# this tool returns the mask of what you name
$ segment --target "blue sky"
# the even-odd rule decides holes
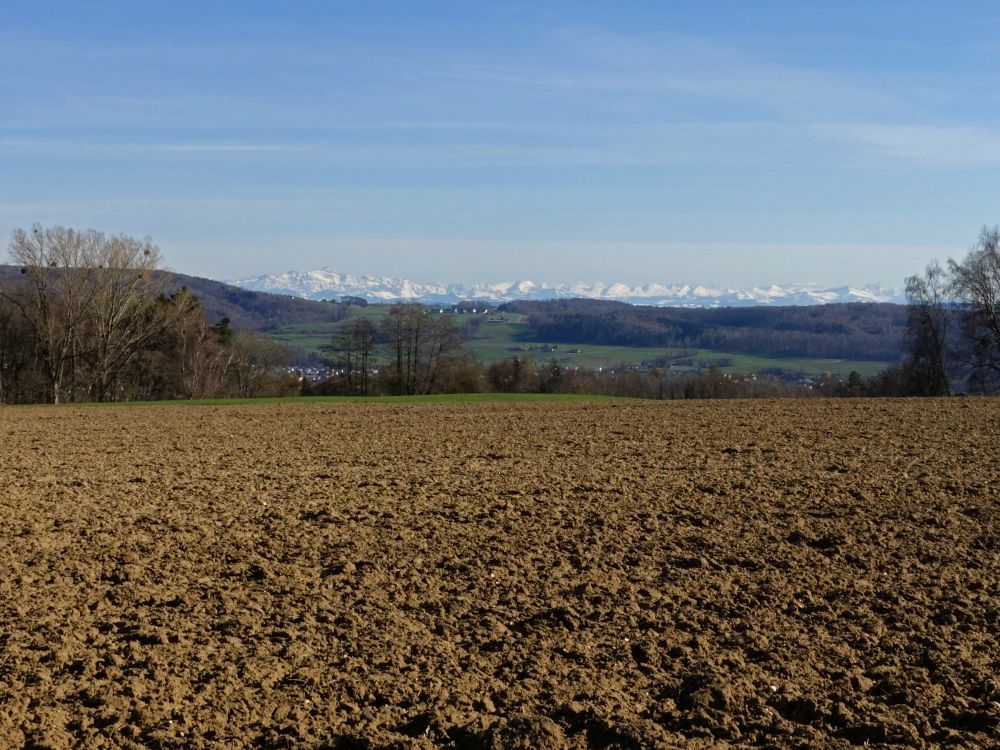
[[[454,0],[379,2],[6,2],[0,9],[0,236],[37,221],[152,236],[175,271],[225,278],[328,265],[344,272],[407,276],[418,280],[685,281],[735,286],[780,282],[899,284],[933,257],[961,256],[983,225],[1000,222],[1000,7],[991,2],[485,2]]]

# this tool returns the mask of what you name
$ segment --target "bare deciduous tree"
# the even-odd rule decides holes
[[[177,321],[173,328],[175,340],[174,346],[176,361],[173,366],[176,373],[177,396],[189,399],[200,399],[221,395],[233,360],[232,350],[226,345],[231,334],[226,320],[218,327],[209,325],[195,297],[186,289],[182,289],[171,297],[171,303],[178,306]]]
[[[366,317],[358,316],[349,319],[338,327],[338,331],[331,341],[332,350],[340,356],[340,364],[344,367],[345,373],[344,379],[348,395],[369,396],[370,366],[371,360],[375,353],[376,331],[374,324]]]
[[[906,278],[906,292],[908,303],[908,326],[906,344],[909,351],[908,364],[911,373],[916,381],[915,386],[922,395],[937,396],[950,394],[947,360],[948,335],[951,318],[951,306],[947,294],[948,280],[945,272],[935,260],[927,266],[923,275],[914,275]]]
[[[971,363],[971,380],[977,389],[991,391],[1000,390],[1000,228],[983,229],[977,242],[970,250],[962,262],[948,261],[951,278],[950,292],[963,307],[964,329],[970,345]]]
[[[21,371],[26,366],[25,355],[30,351],[30,347],[23,340],[25,333],[16,312],[15,307],[0,293],[0,404],[11,402],[12,394]]]
[[[141,350],[173,322],[166,316],[155,314],[156,293],[162,290],[162,281],[155,280],[153,274],[160,265],[160,249],[148,238],[139,240],[122,234],[106,238],[102,236],[97,258],[98,270],[94,277],[96,287],[88,331],[92,353],[89,358],[93,371],[93,396],[99,401],[116,399],[115,380],[128,366]]]
[[[269,378],[277,374],[291,360],[287,346],[273,339],[244,332],[238,332],[233,337],[231,349],[232,353],[231,371],[236,381],[238,395],[242,398],[254,398],[260,395]]]
[[[384,319],[383,330],[387,338],[391,341],[395,358],[395,369],[392,379],[393,389],[397,395],[410,395],[418,393],[418,368],[430,315],[428,310],[423,305],[398,303],[392,306],[389,315]]]
[[[391,380],[394,392],[400,395],[427,394],[434,390],[445,356],[460,346],[460,340],[450,319],[444,316],[434,317],[424,305],[400,303],[393,306],[383,324],[383,333],[391,343],[395,360],[395,370]]]
[[[11,291],[2,292],[23,316],[34,336],[39,361],[47,379],[48,400],[58,404],[65,396],[65,381],[71,365],[84,353],[82,335],[95,302],[98,249],[102,239],[99,233],[92,231],[79,232],[59,226],[48,228],[35,225],[30,232],[20,229],[14,231],[10,245],[10,259],[20,267],[26,282]]]

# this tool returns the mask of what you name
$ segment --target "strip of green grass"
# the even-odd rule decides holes
[[[84,406],[99,407],[148,406],[193,406],[277,404],[304,404],[327,403],[346,404],[357,403],[397,404],[448,403],[485,403],[613,401],[631,400],[610,396],[567,394],[474,393],[464,394],[450,394],[407,396],[352,397],[336,396],[254,398],[148,401],[101,403],[93,402],[64,404],[59,406],[74,407]],[[35,406],[54,406],[49,403]]]

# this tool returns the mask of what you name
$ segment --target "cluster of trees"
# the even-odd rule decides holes
[[[281,367],[288,358],[287,349],[271,340],[232,330],[227,319],[210,325],[197,298],[184,287],[168,295],[168,276],[159,270],[162,255],[152,240],[38,225],[29,230],[15,229],[8,249],[15,273],[5,273],[0,281],[0,403],[103,401],[212,397],[230,395],[249,397],[298,387],[282,377]]]
[[[908,325],[906,337],[906,358],[902,364],[884,375],[890,386],[901,395],[948,395],[958,389],[974,393],[993,394],[1000,392],[1000,228],[983,228],[978,240],[960,262],[950,258],[945,268],[935,261],[929,264],[923,274],[911,276],[906,281],[908,304]]]
[[[540,340],[599,345],[643,346],[673,348],[700,348],[776,356],[815,358],[897,360],[901,355],[901,344],[907,322],[905,310],[898,305],[859,303],[797,307],[760,307],[705,309],[660,308],[605,301],[575,299],[533,302],[513,302],[504,306],[505,310],[527,314]]]
[[[461,336],[450,317],[433,315],[424,305],[400,303],[392,306],[378,326],[364,316],[353,317],[341,325],[331,344],[335,366],[342,372],[341,376],[311,387],[309,392],[319,394],[362,395],[415,395],[439,393],[474,392],[482,390],[481,366],[463,346]],[[379,353],[385,364],[376,368],[371,364]]]

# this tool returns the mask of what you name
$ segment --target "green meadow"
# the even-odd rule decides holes
[[[892,364],[886,361],[797,358],[775,357],[701,349],[680,350],[655,347],[610,346],[540,341],[523,314],[503,314],[504,322],[489,322],[491,315],[454,314],[456,324],[462,331],[466,347],[484,364],[512,358],[529,356],[537,362],[556,362],[562,367],[599,368],[615,368],[622,365],[637,366],[667,357],[672,371],[689,371],[718,366],[727,372],[742,374],[758,373],[774,369],[807,375],[833,374],[846,375],[854,370],[863,376],[872,376]],[[338,324],[324,324],[299,324],[286,326],[271,333],[273,337],[294,347],[323,354],[330,354],[330,342]],[[374,305],[366,308],[356,308],[353,313],[367,317],[377,324],[387,313],[387,306]],[[545,345],[556,345],[552,351],[541,350]]]

